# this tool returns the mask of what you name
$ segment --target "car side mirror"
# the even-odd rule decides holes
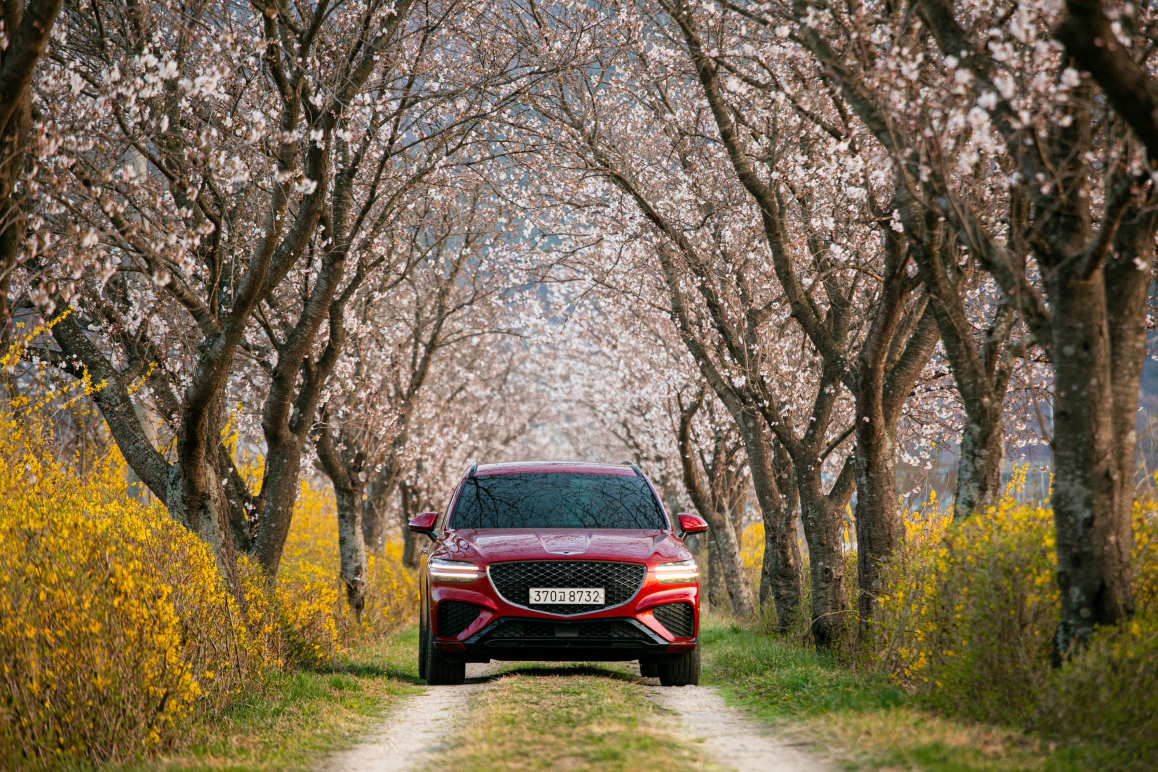
[[[699,533],[706,531],[709,527],[707,522],[697,514],[691,513],[679,513],[677,518],[682,536]]]
[[[433,540],[437,540],[434,533],[435,525],[439,512],[425,512],[417,516],[409,522],[408,527],[411,532],[417,534],[425,534]]]

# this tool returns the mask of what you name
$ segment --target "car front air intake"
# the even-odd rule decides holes
[[[508,603],[536,611],[563,616],[570,616],[597,611],[621,605],[629,601],[640,589],[646,575],[646,565],[633,563],[594,561],[526,561],[489,564],[488,571],[493,586]],[[534,588],[604,588],[604,601],[603,605],[587,604],[571,604],[531,605],[529,589]]]

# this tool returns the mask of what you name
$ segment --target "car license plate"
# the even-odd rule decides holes
[[[581,604],[600,605],[604,604],[604,588],[529,588],[530,604]]]

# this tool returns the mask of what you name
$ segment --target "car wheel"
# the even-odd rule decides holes
[[[426,664],[427,652],[426,654],[428,631],[424,614],[420,614],[420,623],[418,653],[418,666],[419,676],[422,680],[426,678]]]
[[[660,682],[664,686],[675,686],[698,685],[700,673],[700,655],[698,641],[692,651],[686,652],[669,662],[662,662],[658,665]]]
[[[434,636],[428,630],[425,649],[426,657],[424,677],[428,685],[462,685],[465,680],[465,662],[455,662],[450,660],[449,656],[434,648]]]
[[[660,674],[659,664],[650,660],[641,659],[639,661],[640,673],[642,677],[649,678],[658,678]]]

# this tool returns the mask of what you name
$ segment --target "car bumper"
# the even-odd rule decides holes
[[[653,658],[694,647],[694,638],[686,642],[670,642],[635,618],[609,618],[564,621],[513,617],[499,617],[459,644],[464,653],[473,657],[499,660],[584,661],[625,661],[644,657]]]
[[[447,600],[478,606],[478,617],[456,635],[442,635],[436,620],[433,644],[437,650],[460,655],[467,661],[503,660],[510,661],[625,661],[646,658],[656,661],[694,649],[698,641],[699,605],[699,585],[693,584],[672,586],[660,584],[649,577],[640,591],[626,604],[576,615],[547,614],[509,603],[495,591],[486,577],[468,585],[432,584],[429,591],[432,621],[438,619],[438,606]],[[678,637],[656,618],[655,611],[658,606],[680,602],[692,604],[694,618],[693,636]]]

